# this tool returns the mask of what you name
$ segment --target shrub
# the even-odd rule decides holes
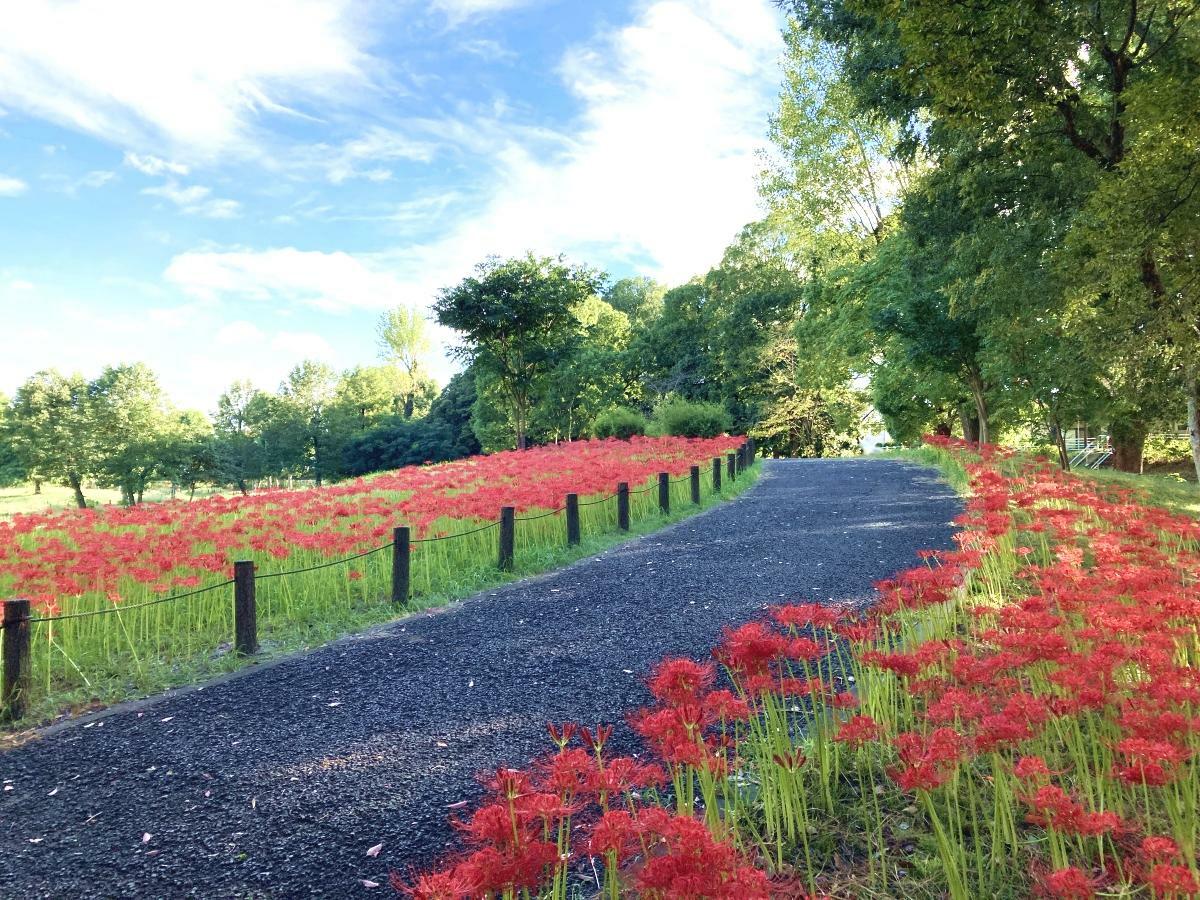
[[[1153,434],[1146,439],[1144,447],[1144,459],[1147,464],[1171,463],[1191,460],[1191,448],[1189,440],[1186,436],[1180,436]]]
[[[626,440],[636,435],[645,435],[647,428],[647,421],[643,415],[635,410],[624,407],[613,407],[599,414],[593,423],[591,431],[595,438],[606,438],[613,437]]]
[[[671,400],[659,406],[654,415],[654,432],[661,435],[712,438],[726,432],[730,426],[730,419],[725,409],[717,404],[676,400]]]

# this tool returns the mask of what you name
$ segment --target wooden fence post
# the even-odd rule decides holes
[[[670,478],[668,473],[663,472],[658,474],[658,496],[660,511],[664,514],[670,513]]]
[[[568,545],[578,545],[581,541],[581,534],[579,504],[579,497],[577,493],[567,493],[566,498],[566,525]]]
[[[235,650],[238,655],[247,656],[254,654],[258,649],[257,633],[255,567],[253,561],[237,561],[234,565],[234,606]]]
[[[24,715],[31,684],[30,627],[30,601],[26,599],[11,599],[3,602],[3,645],[2,649],[4,668],[2,691],[0,699],[4,721],[15,721]]]
[[[712,485],[714,493],[722,491],[722,460],[718,457],[712,459]]]
[[[726,474],[731,482],[736,478],[736,454],[732,452],[727,454],[727,470]]]
[[[500,517],[499,540],[499,558],[498,563],[500,570],[511,571],[514,566],[515,528],[515,508],[511,506],[501,507]]]
[[[410,526],[400,526],[393,529],[392,586],[392,604],[402,605],[407,603],[410,593],[411,555]]]
[[[617,485],[617,503],[618,525],[619,529],[623,531],[630,531],[630,503],[629,484],[626,482],[622,482]]]
[[[700,468],[697,464],[690,467],[690,487],[692,504],[699,505],[701,501],[700,478]]]

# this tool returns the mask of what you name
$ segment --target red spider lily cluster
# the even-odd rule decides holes
[[[0,596],[30,597],[38,610],[55,612],[64,598],[96,593],[116,603],[134,593],[161,594],[226,578],[234,558],[253,558],[268,565],[352,555],[387,542],[395,525],[410,524],[416,538],[436,534],[450,521],[494,521],[501,506],[513,505],[519,511],[560,507],[566,493],[590,494],[611,493],[621,480],[636,485],[663,471],[679,477],[693,465],[724,454],[739,443],[739,438],[696,439],[635,437],[631,440],[584,441],[467,459],[437,466],[413,467],[320,489],[260,491],[248,496],[21,515],[0,523]]]
[[[1200,674],[1200,522],[1140,504],[1131,496],[992,448],[975,449],[941,439],[931,442],[944,460],[966,467],[972,488],[953,552],[923,552],[923,564],[877,585],[877,601],[866,611],[804,603],[775,607],[763,619],[727,629],[711,663],[669,658],[647,680],[654,703],[629,717],[648,750],[647,760],[605,756],[606,730],[582,732],[583,748],[571,747],[574,726],[551,729],[559,754],[527,771],[493,781],[488,815],[510,827],[484,835],[467,825],[468,855],[443,872],[395,886],[419,898],[514,897],[523,889],[566,898],[572,876],[613,897],[893,896],[1200,897]]]

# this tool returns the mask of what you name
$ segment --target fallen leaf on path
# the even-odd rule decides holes
[[[174,717],[175,716],[170,716],[160,719],[160,722],[164,722],[163,723],[171,721]]]
[[[457,809],[462,808],[468,805],[468,801],[464,800],[465,801],[459,801],[448,805],[447,808],[450,809]]]
[[[56,788],[50,791],[47,796],[51,797],[56,795],[59,791],[59,790],[58,786]]]
[[[370,889],[379,887],[380,883],[367,879],[362,879],[361,882],[364,887]]]
[[[38,844],[43,842],[44,838],[30,838],[29,841],[32,844]]]
[[[143,833],[141,842],[144,844],[148,843],[152,838],[152,834],[147,832],[148,833]]]
[[[365,852],[368,857],[377,857],[381,851],[383,847],[383,843],[379,843],[371,847]]]

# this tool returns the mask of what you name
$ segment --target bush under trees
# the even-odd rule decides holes
[[[725,433],[730,426],[730,416],[723,406],[713,403],[695,402],[679,399],[665,401],[654,413],[653,430],[655,434],[688,437],[699,437],[710,438]]]
[[[617,438],[626,440],[636,435],[642,435],[646,434],[648,424],[646,418],[638,411],[623,407],[615,407],[602,412],[594,421],[591,429],[593,437],[600,438]]]

